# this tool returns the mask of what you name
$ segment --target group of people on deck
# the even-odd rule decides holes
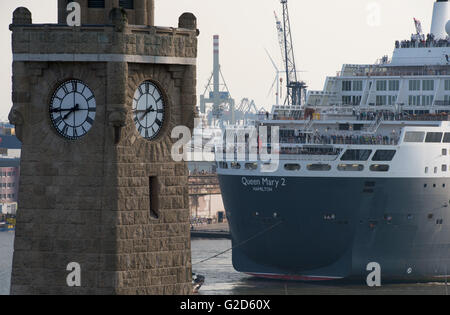
[[[412,34],[411,36],[411,40],[398,41],[397,40],[395,45],[397,49],[398,48],[413,48],[420,47],[418,48],[431,47],[449,47],[450,45],[450,38],[444,39],[438,39],[440,40],[435,39],[435,38],[434,34],[427,34],[426,38],[422,35]]]
[[[394,145],[398,144],[399,140],[399,135],[385,136],[387,135],[340,135],[336,134],[332,135],[326,135],[306,134],[302,133],[297,136],[286,138],[281,138],[281,143],[302,144],[337,144],[360,145]]]

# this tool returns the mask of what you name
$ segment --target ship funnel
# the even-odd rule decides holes
[[[434,3],[431,31],[430,33],[434,35],[435,39],[439,40],[440,39],[447,39],[446,25],[449,20],[450,16],[450,5],[448,0],[437,0],[435,4]]]

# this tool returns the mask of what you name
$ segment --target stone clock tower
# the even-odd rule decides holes
[[[23,144],[21,166],[19,204],[11,286],[11,294],[187,294],[191,292],[191,272],[187,172],[186,164],[171,160],[171,130],[178,125],[193,127],[195,102],[197,39],[196,19],[190,12],[181,15],[178,28],[154,27],[154,0],[79,0],[82,26],[69,28],[66,23],[66,0],[58,0],[59,24],[32,24],[31,12],[22,7],[15,10],[11,26],[13,54],[13,105],[9,118]]]

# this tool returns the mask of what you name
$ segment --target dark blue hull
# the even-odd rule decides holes
[[[449,215],[450,183],[449,179],[387,178],[321,178],[287,177],[283,180],[275,177],[248,177],[220,175],[219,179],[230,225],[233,243],[233,265],[237,271],[267,277],[292,279],[321,280],[340,278],[366,278],[369,272],[365,269],[370,262],[378,262],[381,266],[383,279],[414,280],[424,280],[437,279],[447,274],[450,269],[450,219]],[[270,180],[279,180],[278,185]]]

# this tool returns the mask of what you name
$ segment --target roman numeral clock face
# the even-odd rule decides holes
[[[151,140],[157,137],[161,130],[164,122],[165,114],[165,102],[162,93],[156,85],[150,81],[145,81],[139,86],[134,95],[133,104],[133,112],[135,125],[140,135],[146,139]]]
[[[54,127],[59,134],[65,138],[71,140],[76,140],[86,135],[93,125],[96,113],[96,101],[93,93],[86,84],[79,80],[70,80],[61,84],[54,93],[50,105],[50,118]]]

